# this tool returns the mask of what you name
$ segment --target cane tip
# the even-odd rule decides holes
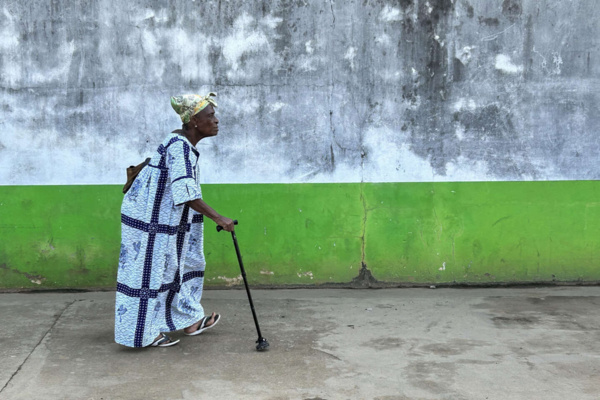
[[[269,344],[265,338],[259,338],[259,340],[257,340],[258,345],[257,343],[256,350],[259,351],[265,351],[269,349]]]

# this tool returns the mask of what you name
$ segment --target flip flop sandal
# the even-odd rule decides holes
[[[149,346],[154,347],[167,347],[172,346],[180,342],[180,339],[175,340],[177,341],[172,341],[172,339],[163,333],[162,332],[160,338],[156,340]]]
[[[207,326],[206,323],[212,318],[212,314],[211,316],[205,316],[201,321],[199,328],[195,331],[191,333],[186,333],[184,332],[186,335],[191,336],[197,335],[213,327],[217,324],[220,319],[220,314],[215,314],[214,318],[214,322],[210,325]]]

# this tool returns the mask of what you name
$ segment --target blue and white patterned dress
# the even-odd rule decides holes
[[[121,210],[122,236],[118,272],[115,314],[115,342],[132,347],[143,347],[152,343],[159,333],[182,329],[191,325],[204,317],[204,311],[200,303],[202,293],[205,262],[203,251],[203,216],[186,205],[188,201],[201,198],[198,169],[198,151],[185,137],[177,134],[169,134],[152,157],[150,163],[142,170],[125,196]]]

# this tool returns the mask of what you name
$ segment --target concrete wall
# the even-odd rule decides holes
[[[220,138],[203,143],[203,169],[207,182],[234,183],[272,182],[447,181],[582,179],[600,179],[598,128],[600,124],[598,85],[600,70],[600,11],[595,1],[447,0],[410,1],[150,1],[128,2],[102,0],[5,2],[0,8],[0,81],[3,116],[1,124],[0,181],[4,184],[120,183],[123,162],[135,162],[153,150],[160,137],[179,123],[167,100],[171,94],[218,91],[223,132]]]
[[[570,225],[567,254],[583,261],[574,266],[550,256],[538,267],[543,273],[536,279],[517,266],[536,262],[535,250],[514,261],[517,274],[498,274],[499,262],[517,250],[498,243],[489,232],[475,224],[465,248],[478,248],[474,241],[485,244],[486,257],[480,256],[481,276],[504,276],[504,280],[523,281],[551,278],[555,267],[568,272],[562,279],[600,279],[597,264],[600,238],[590,235],[589,217],[598,209],[599,137],[600,12],[593,0],[560,1],[506,0],[295,1],[246,2],[242,1],[36,1],[0,3],[0,185],[0,219],[20,212],[40,233],[34,240],[19,221],[0,224],[0,271],[7,286],[30,285],[26,275],[43,276],[35,269],[59,227],[26,207],[49,193],[38,185],[79,185],[73,190],[84,198],[98,194],[96,184],[114,185],[124,181],[124,167],[142,161],[179,122],[168,101],[172,94],[218,92],[221,135],[200,143],[203,182],[229,184],[236,193],[247,193],[241,184],[281,183],[288,185],[323,182],[332,191],[315,200],[314,186],[282,189],[266,202],[275,218],[286,219],[285,194],[299,190],[318,203],[344,198],[362,222],[325,230],[326,236],[345,239],[352,263],[336,253],[291,260],[284,244],[275,248],[264,270],[273,272],[285,265],[289,273],[277,283],[303,283],[308,262],[330,282],[349,282],[348,268],[365,262],[365,239],[369,234],[394,239],[413,231],[398,232],[398,226],[364,223],[368,211],[364,183],[388,182],[381,196],[392,202],[390,222],[411,214],[415,225],[434,215],[415,200],[445,186],[421,187],[404,183],[471,181],[472,202],[437,204],[451,210],[449,224],[460,234],[459,222],[475,220],[474,208],[496,203],[500,208],[486,215],[495,221],[506,217],[502,204],[524,204],[545,213],[548,197],[562,207],[556,219]],[[382,253],[368,263],[373,271],[385,264],[378,279],[389,281],[453,281],[436,273],[449,260],[431,259],[438,250],[411,247],[391,258]],[[107,199],[90,212],[81,199],[78,219],[85,221],[100,213],[106,226],[104,240],[97,253],[118,255],[113,236],[118,234],[118,188],[105,185]],[[86,260],[104,272],[102,286],[114,278],[115,265],[93,252],[86,257],[56,257],[44,267],[46,273]],[[240,195],[235,199],[215,193],[216,209],[222,200],[234,218],[243,212],[247,221],[260,221],[266,211],[245,207],[255,201]],[[489,181],[512,181],[530,186],[536,181],[586,181],[582,185],[557,182],[524,190],[537,195],[506,199]],[[92,239],[84,226],[67,225],[72,240],[64,239],[65,255],[88,251]],[[518,221],[509,234],[545,235],[547,224],[538,218],[532,222]],[[313,246],[308,223],[280,233],[294,238],[292,230],[305,229],[302,246]],[[329,220],[335,210],[324,206],[311,220]],[[554,190],[568,190],[584,187],[584,192],[553,199]],[[411,275],[396,273],[402,257],[410,260]],[[71,211],[57,204],[61,195],[51,195],[49,210]],[[25,263],[13,249],[38,252]],[[53,286],[74,286],[68,275],[61,275]],[[551,238],[544,236],[542,248],[553,249]],[[435,237],[437,226],[433,222],[424,230]],[[343,188],[336,183],[360,184],[356,189]],[[325,265],[341,258],[340,267],[330,268]],[[584,249],[576,245],[582,237],[589,241]],[[416,195],[403,204],[401,193]],[[369,198],[370,205],[381,204],[377,196]],[[79,285],[90,285],[98,280],[90,278]],[[258,283],[270,282],[266,272]],[[456,265],[469,265],[469,256]],[[463,281],[479,281],[467,274]]]

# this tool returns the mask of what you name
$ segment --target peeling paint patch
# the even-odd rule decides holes
[[[275,17],[272,15],[267,15],[259,22],[263,25],[271,29],[276,29],[281,22],[283,22],[283,19],[279,17]]]
[[[452,106],[453,111],[456,112],[466,110],[472,111],[476,109],[477,105],[475,101],[472,99],[459,98]]]
[[[270,103],[269,108],[271,112],[275,112],[281,110],[285,105],[286,107],[286,103],[281,102],[277,102],[272,104],[271,105]]]
[[[378,45],[386,46],[391,44],[391,39],[389,35],[385,33],[382,33],[382,34],[376,37],[375,39],[375,43],[380,44]]]
[[[313,54],[314,52],[313,42],[314,41],[310,40],[305,43],[305,50],[307,54]]]
[[[348,60],[350,64],[350,68],[353,70],[355,69],[355,65],[354,61],[357,53],[355,47],[349,47],[344,56],[344,59]]]
[[[41,276],[42,275],[31,275],[27,273],[23,273],[26,277],[26,278],[30,280],[30,282],[35,284],[40,285],[46,280],[46,278]]]
[[[220,276],[216,277],[216,279],[221,280],[225,282],[227,286],[232,286],[240,284],[243,280],[243,278],[240,274],[239,276],[233,278],[229,278],[224,276]]]
[[[498,54],[495,59],[495,68],[500,71],[507,74],[518,74],[523,72],[523,66],[517,65],[512,62],[509,56],[502,54]]]
[[[46,282],[46,278],[41,275],[36,275],[27,273],[14,268],[12,269],[9,268],[6,263],[2,263],[4,264],[0,264],[0,269],[3,269],[7,271],[11,271],[18,274],[25,276],[30,282],[37,285],[41,285],[45,280]]]
[[[563,72],[562,71],[563,60],[559,52],[554,52],[553,55],[554,73],[555,75],[559,75]]]
[[[428,14],[431,14],[433,10],[433,9],[432,5],[428,2],[427,3],[426,1],[425,6],[427,10]]]
[[[458,51],[457,50],[456,58],[464,65],[466,65],[470,63],[473,57],[473,53],[476,48],[475,46],[466,46]]]
[[[308,272],[303,272],[297,273],[297,275],[299,278],[306,277],[310,277],[308,278],[313,279],[314,277],[312,272],[310,271],[306,271]]]
[[[400,10],[397,8],[386,5],[379,15],[379,19],[384,22],[391,22],[400,21],[402,20],[402,16]]]
[[[222,41],[223,49],[222,53],[231,69],[227,72],[228,78],[244,78],[248,74],[255,74],[263,68],[272,67],[278,59],[269,41],[269,36],[276,37],[273,33],[267,34],[259,27],[255,19],[245,12],[234,21],[232,33]],[[281,21],[267,16],[263,21],[265,27],[272,29]]]

